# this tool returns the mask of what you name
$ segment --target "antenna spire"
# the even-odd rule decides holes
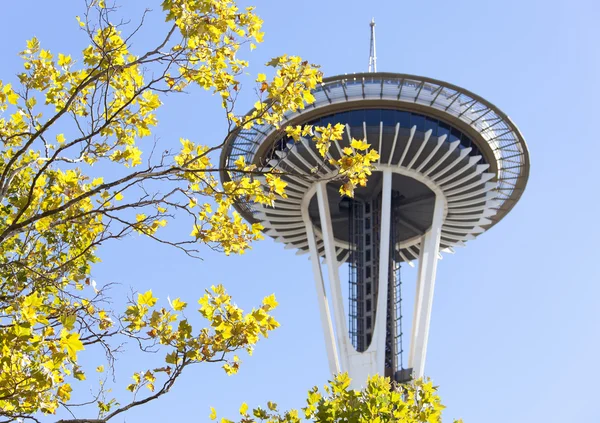
[[[370,52],[368,72],[377,72],[376,59],[376,50],[375,27],[375,22],[373,17],[370,23]]]

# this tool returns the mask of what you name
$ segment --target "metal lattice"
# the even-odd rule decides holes
[[[361,353],[368,348],[373,333],[376,316],[376,307],[378,292],[379,256],[381,209],[381,194],[368,201],[348,200],[349,234],[350,244],[349,275],[349,336],[353,346]],[[400,370],[404,369],[402,335],[402,301],[400,265],[401,259],[394,247],[400,236],[401,226],[396,219],[393,206],[392,209],[390,247],[387,314],[385,352],[385,366],[387,375],[391,375]],[[400,198],[395,197],[393,205],[398,204]]]
[[[401,262],[396,251],[393,248],[389,250],[391,254],[390,261],[393,267],[392,271],[393,279],[393,289],[390,290],[393,292],[393,299],[390,303],[390,306],[393,310],[394,328],[393,326],[395,354],[394,358],[394,370],[404,369],[403,357],[403,353],[402,306],[402,289]],[[396,243],[396,238],[399,238],[400,225],[398,224],[396,208],[399,198],[394,198],[392,209],[392,230],[391,235],[393,247]]]
[[[349,200],[349,231],[350,247],[349,270],[349,335],[353,345],[358,351],[364,351],[366,347],[364,340],[364,277],[365,273],[364,258],[364,205],[361,201]]]

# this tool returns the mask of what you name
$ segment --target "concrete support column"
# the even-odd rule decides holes
[[[413,377],[418,378],[424,377],[424,370],[433,299],[435,281],[444,208],[444,200],[438,193],[436,197],[431,228],[422,238],[416,292],[408,365],[413,371]]]
[[[348,371],[348,359],[349,343],[347,327],[343,304],[343,299],[339,274],[339,264],[337,258],[327,191],[327,181],[317,182],[316,190],[318,206],[325,251],[325,257],[327,268],[333,307],[334,310],[335,333],[337,341],[337,346],[340,353],[341,371]]]
[[[308,207],[302,207],[302,214],[308,239],[309,249],[318,302],[328,360],[329,367],[331,374],[336,374],[340,372],[340,367],[337,348],[334,335],[329,305],[325,289],[324,280],[318,254],[318,250],[313,225],[308,214]]]

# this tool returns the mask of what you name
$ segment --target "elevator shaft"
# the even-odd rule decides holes
[[[355,349],[359,352],[365,352],[371,343],[377,316],[377,309],[380,251],[381,221],[381,191],[370,199],[353,199],[348,201],[349,225],[349,237],[351,248],[349,263],[349,335]],[[407,372],[403,372],[402,322],[401,268],[400,259],[395,247],[397,242],[399,229],[398,220],[399,214],[396,210],[402,198],[399,192],[393,192],[392,197],[388,281],[387,287],[388,291],[385,343],[385,375],[397,379],[406,379]]]

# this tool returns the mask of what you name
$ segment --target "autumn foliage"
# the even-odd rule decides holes
[[[130,397],[116,398],[102,381],[88,403],[97,406],[96,422],[104,422],[167,393],[184,370],[195,363],[219,363],[228,375],[236,372],[240,364],[239,352],[251,352],[254,345],[279,325],[270,312],[278,305],[273,295],[249,312],[239,309],[221,285],[207,290],[196,309],[205,326],[193,325],[183,312],[191,307],[181,299],[159,302],[148,289],[132,296],[125,310],[111,309],[106,286],[97,286],[90,276],[101,246],[132,234],[140,234],[197,258],[203,246],[229,254],[241,254],[262,236],[260,224],[247,224],[231,207],[241,200],[272,206],[285,194],[286,184],[278,172],[238,159],[230,170],[213,165],[224,144],[224,139],[203,144],[187,139],[169,139],[169,149],[155,153],[151,137],[158,123],[157,112],[165,95],[182,93],[196,85],[221,98],[226,137],[239,129],[265,123],[284,129],[295,141],[307,136],[316,144],[321,156],[339,169],[332,177],[343,180],[341,193],[352,196],[354,187],[364,185],[378,154],[362,140],[353,140],[339,161],[327,157],[328,148],[342,138],[344,126],[285,127],[283,116],[315,101],[311,93],[322,80],[319,68],[295,56],[283,55],[267,63],[271,78],[260,72],[252,81],[257,104],[249,114],[240,113],[235,107],[249,63],[241,57],[263,40],[262,23],[252,7],[240,9],[233,0],[163,0],[162,7],[166,24],[151,31],[154,47],[142,52],[132,48],[144,25],[112,23],[118,8],[102,0],[88,0],[73,24],[90,43],[82,52],[51,52],[36,38],[29,39],[20,53],[24,69],[16,78],[0,80],[0,416],[7,422],[39,419],[62,408],[72,413],[72,422],[85,421],[91,416],[78,417],[70,401],[77,382],[89,378],[89,369],[81,368],[80,355],[99,347],[105,353],[95,369],[100,375],[110,371],[125,339],[129,347],[158,352],[156,366],[128,374]],[[189,231],[174,239],[163,236],[163,228],[176,217],[189,222]],[[221,184],[216,176],[222,171],[242,171],[245,177]],[[330,388],[334,394],[345,382],[338,378]],[[385,381],[371,382],[383,393]],[[319,419],[319,412],[313,410],[306,416]]]

